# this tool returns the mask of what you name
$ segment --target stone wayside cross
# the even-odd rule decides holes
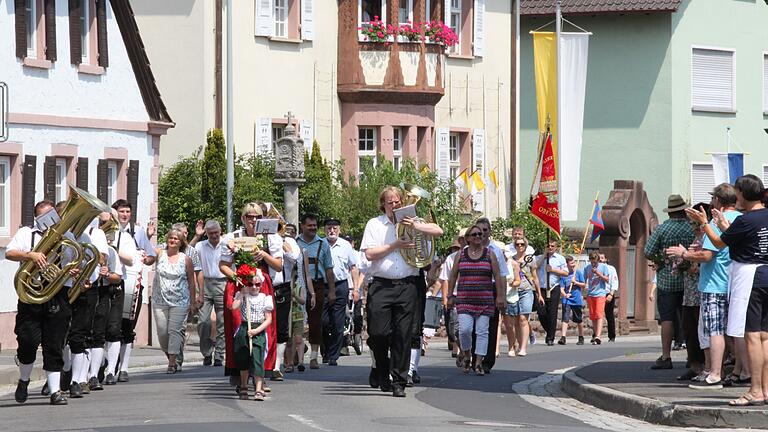
[[[298,226],[299,210],[299,186],[305,183],[304,174],[304,143],[302,139],[296,135],[296,131],[292,124],[293,114],[289,111],[284,117],[287,119],[288,123],[283,137],[277,140],[275,147],[275,182],[280,183],[284,185],[284,196],[285,216],[286,222]]]

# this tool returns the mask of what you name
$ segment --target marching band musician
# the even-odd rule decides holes
[[[119,357],[120,371],[117,376],[117,382],[128,382],[129,378],[127,372],[129,365],[131,352],[135,338],[135,327],[138,320],[138,314],[141,308],[143,287],[141,280],[145,265],[149,266],[155,263],[156,257],[156,251],[150,239],[154,234],[155,225],[151,221],[145,229],[131,222],[132,216],[132,206],[126,199],[119,199],[112,204],[112,208],[117,211],[117,216],[119,224],[118,241],[121,245],[126,238],[121,237],[123,233],[129,235],[133,241],[136,250],[132,265],[125,265],[124,272],[124,294],[133,289],[133,293],[137,298],[126,294],[123,302],[130,303],[129,308],[135,307],[132,317],[127,317],[123,314],[121,324],[121,342],[119,350]]]
[[[240,325],[240,312],[230,310],[236,292],[240,289],[234,283],[236,276],[235,247],[232,241],[237,238],[244,237],[255,237],[263,235],[256,232],[256,222],[264,217],[267,211],[260,203],[250,202],[245,205],[241,214],[242,228],[227,234],[225,242],[228,246],[221,253],[220,271],[229,279],[226,287],[224,296],[225,308],[224,320],[225,326],[225,375],[230,377],[230,384],[239,386],[240,380],[240,373],[236,366],[234,356],[234,334]],[[281,282],[283,261],[283,238],[277,233],[267,235],[268,250],[261,249],[254,253],[253,257],[265,273],[268,268],[269,277],[265,277],[261,291],[269,296],[273,295],[273,281]],[[268,377],[274,368],[276,360],[276,327],[273,323],[267,330],[267,348],[268,356],[264,364],[265,373]],[[276,322],[274,309],[272,321]]]
[[[72,287],[73,280],[70,278],[56,295],[43,304],[29,304],[18,301],[15,330],[18,344],[17,354],[20,376],[15,393],[15,400],[19,403],[25,403],[28,397],[28,388],[38,346],[42,345],[43,357],[43,368],[46,372],[51,405],[67,405],[67,399],[60,389],[61,372],[64,364],[63,349],[69,327],[72,310],[68,300],[68,292]],[[18,262],[33,261],[41,268],[48,266],[47,257],[42,253],[34,251],[35,247],[41,240],[45,234],[47,226],[21,227],[6,248],[6,259]],[[54,203],[48,199],[37,203],[35,207],[36,225],[43,215],[54,209]],[[84,233],[78,241],[90,243],[90,238]],[[61,264],[66,266],[69,253],[65,253]],[[76,268],[69,273],[74,277],[81,271]]]
[[[404,397],[410,358],[410,346],[413,324],[418,308],[422,303],[419,298],[419,269],[408,265],[400,253],[400,249],[416,247],[410,240],[397,237],[396,225],[393,211],[402,205],[402,192],[397,187],[389,186],[382,191],[379,198],[379,208],[383,214],[369,220],[366,225],[360,249],[371,263],[367,273],[374,279],[369,287],[367,300],[368,318],[369,345],[374,354],[379,386],[382,391],[392,391],[394,397]],[[403,219],[402,223],[412,226],[414,230],[435,237],[442,235],[443,231],[437,224],[420,222],[408,217]],[[391,351],[391,371],[390,366],[389,351]],[[394,381],[390,382],[390,373]]]

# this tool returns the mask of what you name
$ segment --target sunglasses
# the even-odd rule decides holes
[[[469,234],[470,237],[482,237],[483,234],[478,232],[473,233]]]
[[[525,243],[519,242],[521,243],[515,243],[515,246],[525,246]]]
[[[246,215],[245,217],[248,219],[260,219],[263,217],[260,215]]]

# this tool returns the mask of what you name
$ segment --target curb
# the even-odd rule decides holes
[[[661,425],[682,427],[719,428],[764,428],[768,423],[768,410],[754,410],[735,408],[716,408],[700,407],[666,403],[661,401],[618,391],[591,383],[578,376],[577,372],[585,366],[565,372],[562,377],[561,388],[568,395],[582,402],[604,410],[627,416],[647,422]]]

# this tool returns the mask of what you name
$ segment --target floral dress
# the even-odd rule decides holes
[[[156,267],[153,288],[152,300],[153,304],[158,306],[179,307],[184,307],[189,306],[190,299],[189,284],[186,271],[186,255],[179,251],[177,263],[170,262],[166,252],[162,251]]]

